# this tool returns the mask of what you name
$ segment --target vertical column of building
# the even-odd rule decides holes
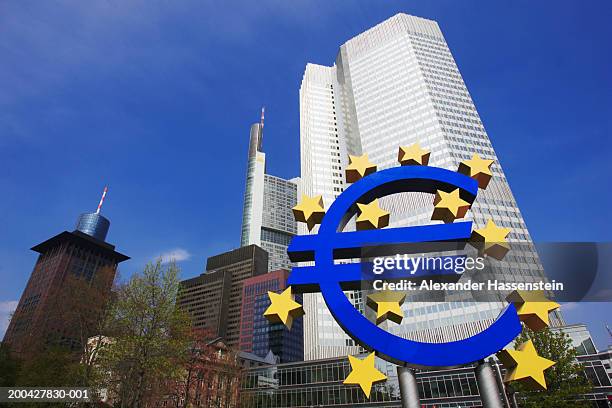
[[[260,246],[269,253],[269,258],[268,271],[274,271],[280,269],[291,269],[291,263],[287,254],[287,249],[292,237],[296,235],[297,231],[297,224],[295,220],[291,209],[297,204],[297,184],[293,181],[266,174],[264,180],[263,208]]]
[[[265,164],[265,153],[262,152],[263,132],[263,125],[260,123],[256,123],[251,126],[250,132],[249,149],[247,159],[247,168],[243,208],[243,214],[241,236],[241,246],[253,244],[260,245],[263,207],[264,186]]]
[[[286,250],[290,240],[297,232],[297,226],[290,209],[297,204],[297,186],[294,181],[266,174],[266,156],[262,150],[263,134],[263,110],[262,113],[262,121],[251,126],[244,199],[241,238],[241,246],[255,244],[267,251],[269,255],[269,271],[292,267],[287,255]]]
[[[336,68],[312,64],[308,64],[300,88],[300,159],[301,163],[300,194],[305,194],[310,196],[321,195],[326,209],[345,188],[344,169],[348,161],[348,154],[354,154],[359,145],[348,143],[353,140],[350,126],[345,125],[352,118],[347,114],[349,107],[345,101],[343,86],[338,80]],[[304,356],[306,360],[331,357],[344,354],[357,352],[358,348],[335,321],[320,294],[315,293],[303,295],[305,313],[304,320]],[[297,226],[300,235],[317,232],[318,226],[309,232],[303,223]],[[347,294],[355,304],[359,305],[359,292],[351,292]]]

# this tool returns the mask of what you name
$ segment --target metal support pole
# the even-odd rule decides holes
[[[490,364],[484,360],[479,362],[475,369],[478,386],[482,402],[484,408],[503,408],[503,407],[493,370]]]
[[[420,401],[415,373],[413,369],[403,366],[397,366],[397,372],[402,404],[402,408],[420,408]]]
[[[517,396],[518,392],[513,392],[512,394],[512,398],[513,408],[519,408],[518,402],[517,400]]]
[[[489,363],[493,366],[494,364],[494,371],[498,387],[501,391],[502,396],[505,408],[512,408],[507,393],[506,387],[503,381],[503,378],[499,364],[493,358],[489,358]]]

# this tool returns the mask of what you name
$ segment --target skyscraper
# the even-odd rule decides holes
[[[295,319],[290,330],[280,323],[270,323],[263,314],[270,305],[270,300],[268,296],[268,291],[279,293],[287,288],[287,280],[289,272],[282,269],[246,279],[243,283],[240,334],[240,350],[252,353],[260,357],[265,357],[270,351],[279,358],[281,363],[299,361],[303,361],[303,319]],[[301,298],[296,295],[296,301],[301,302]]]
[[[322,194],[326,208],[345,188],[344,170],[350,155],[366,154],[381,169],[397,166],[397,148],[417,143],[431,151],[429,165],[456,170],[459,162],[471,158],[474,153],[496,162],[492,165],[493,178],[487,189],[480,192],[466,219],[472,219],[476,228],[482,228],[490,217],[499,225],[513,229],[508,240],[524,243],[521,250],[513,250],[506,258],[515,267],[512,272],[526,280],[542,278],[543,270],[527,229],[497,157],[439,26],[433,21],[404,14],[398,14],[342,44],[333,66],[307,64],[300,90],[301,191],[309,195]],[[393,334],[420,341],[452,340],[466,337],[481,330],[495,319],[504,303],[425,303],[405,302],[404,307],[405,318],[401,325],[388,328]],[[304,298],[305,316],[305,359],[331,357],[354,352],[353,348],[346,347],[350,341],[333,319],[319,294],[306,294]],[[391,226],[423,225],[431,223],[432,197],[426,194],[401,194],[380,199],[380,206],[391,213]],[[300,225],[300,235],[308,232]],[[560,316],[556,315],[555,323],[560,323]]]
[[[223,337],[226,345],[231,348],[237,349],[239,344],[241,303],[241,299],[243,283],[247,278],[267,273],[267,265],[268,257],[267,253],[255,245],[249,245],[208,258],[205,272],[197,277],[181,281],[177,304],[191,315],[194,326],[198,328],[207,329],[212,337]]]
[[[286,180],[266,173],[266,156],[262,150],[264,122],[264,112],[262,108],[261,122],[251,125],[247,170],[246,184],[244,197],[241,239],[241,246],[256,244],[269,253],[268,270],[288,269],[292,266],[286,252],[290,240],[297,232],[297,226],[290,209],[297,204],[297,187],[296,180]]]
[[[83,324],[83,319],[93,318],[96,308],[101,306],[109,294],[118,264],[130,258],[114,250],[115,246],[105,242],[110,222],[100,214],[99,209],[94,213],[82,214],[77,223],[77,229],[71,232],[65,231],[31,248],[40,254],[3,339],[16,354],[23,354],[37,347],[56,346],[63,346],[73,350],[81,350],[84,345],[83,341],[93,334],[82,332],[93,328]],[[85,289],[86,293],[73,293],[77,281],[86,282]],[[77,305],[78,311],[71,305]]]

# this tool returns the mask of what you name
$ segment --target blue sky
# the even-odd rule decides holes
[[[17,1],[0,3],[0,277],[0,316],[6,315],[22,292],[37,256],[29,248],[66,228],[71,230],[79,213],[94,210],[104,185],[111,187],[103,211],[112,223],[108,240],[133,259],[121,265],[121,275],[127,277],[157,255],[173,253],[180,259],[184,278],[202,273],[207,256],[238,246],[249,126],[258,119],[260,106],[266,105],[266,131],[264,143],[270,173],[289,178],[299,174],[299,87],[306,62],[332,65],[340,43],[400,11],[438,20],[497,152],[535,241],[611,241],[610,201],[612,94],[611,2],[605,1],[504,2],[448,1],[424,2],[334,1],[206,1],[173,2],[141,1]],[[610,304],[572,305],[567,311],[569,321],[588,321],[601,347],[608,343],[603,326]]]

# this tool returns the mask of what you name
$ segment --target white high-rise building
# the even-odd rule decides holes
[[[266,174],[266,156],[262,150],[263,136],[263,109],[261,123],[256,123],[251,126],[247,170],[246,184],[244,197],[241,239],[241,246],[256,244],[268,252],[268,271],[274,271],[280,269],[291,269],[291,263],[287,254],[287,247],[291,239],[297,233],[297,226],[291,210],[297,203],[297,185],[298,179],[287,180],[282,178]]]
[[[494,150],[437,22],[404,14],[398,14],[342,44],[334,66],[307,64],[300,91],[301,191],[309,195],[322,194],[326,209],[345,187],[345,167],[348,163],[348,154],[358,155],[364,153],[381,169],[398,166],[397,160],[398,148],[416,143],[431,151],[429,165],[456,170],[459,163],[476,153],[484,158],[496,160],[492,167],[493,178],[486,190],[481,190],[466,219],[474,220],[474,228],[482,228],[490,217],[499,225],[511,228],[510,241],[523,242],[522,249],[511,251],[505,258],[518,281],[542,280],[543,270],[527,229]],[[492,323],[505,303],[501,302],[451,302],[441,303],[407,302],[403,305],[405,317],[401,325],[389,324],[388,331],[415,340],[432,342],[460,339],[480,331]],[[350,340],[335,322],[320,294],[306,294],[303,299],[306,313],[304,319],[305,359],[314,359],[350,354],[356,351]],[[380,206],[391,213],[391,226],[422,225],[431,223],[433,195],[412,193],[395,195],[381,199]],[[299,234],[308,233],[304,225],[299,225]],[[351,293],[357,303],[361,301],[359,294]],[[561,324],[560,315],[556,315],[553,323]]]

